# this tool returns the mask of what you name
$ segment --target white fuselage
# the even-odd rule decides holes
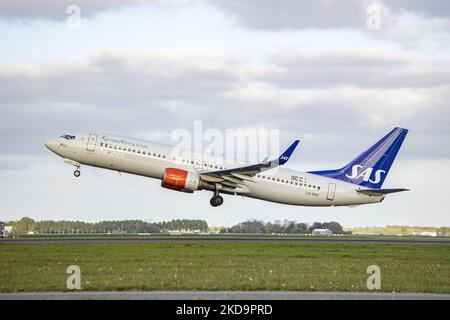
[[[110,135],[109,134],[77,134],[75,139],[69,140],[62,138],[50,141],[45,145],[51,150],[63,158],[69,163],[77,166],[81,164],[159,179],[163,179],[166,168],[176,168],[201,173],[223,170],[241,166],[236,164],[228,164],[224,159],[188,150],[178,149],[169,145]],[[248,191],[243,196],[284,204],[307,206],[353,206],[380,202],[384,199],[383,195],[378,196],[362,194],[355,191],[362,188],[353,184],[330,178],[289,169],[282,166],[255,175],[251,181],[243,181],[242,183]]]

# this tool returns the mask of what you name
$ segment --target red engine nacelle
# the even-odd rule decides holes
[[[200,177],[197,173],[180,169],[174,168],[167,168],[163,177],[161,185],[162,187],[173,190],[187,192],[192,192],[198,189],[200,181]]]

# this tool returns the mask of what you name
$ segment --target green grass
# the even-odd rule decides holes
[[[83,290],[288,290],[325,291],[366,291],[367,267],[373,264],[380,266],[382,276],[381,291],[450,293],[450,246],[442,245],[315,243],[240,243],[236,242],[180,243],[161,242],[157,243],[81,243],[39,244],[0,244],[0,292],[33,291],[66,291],[66,268],[70,265],[80,265]]]

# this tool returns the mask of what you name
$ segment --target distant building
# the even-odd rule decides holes
[[[3,235],[4,237],[8,237],[11,233],[12,235],[13,227],[11,226],[5,226],[3,231]]]
[[[5,235],[4,236],[5,228],[5,223],[0,221],[0,237],[4,237]]]
[[[198,229],[193,230],[187,229],[163,229],[162,232],[163,232],[176,235],[179,234],[191,234],[196,233],[194,234],[201,233],[202,233],[202,231]]]
[[[428,236],[435,237],[439,234],[436,232],[425,232],[427,231],[419,233],[420,236]]]
[[[315,229],[312,231],[312,235],[331,235],[333,234],[331,230],[327,229]]]

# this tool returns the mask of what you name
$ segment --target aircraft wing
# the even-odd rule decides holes
[[[299,140],[295,140],[291,145],[281,156],[276,159],[269,161],[264,161],[258,164],[244,166],[230,169],[200,173],[200,177],[204,180],[213,183],[219,184],[222,191],[233,193],[245,193],[249,192],[248,188],[241,184],[244,181],[253,181],[253,176],[259,173],[285,164],[289,159],[299,142]]]

